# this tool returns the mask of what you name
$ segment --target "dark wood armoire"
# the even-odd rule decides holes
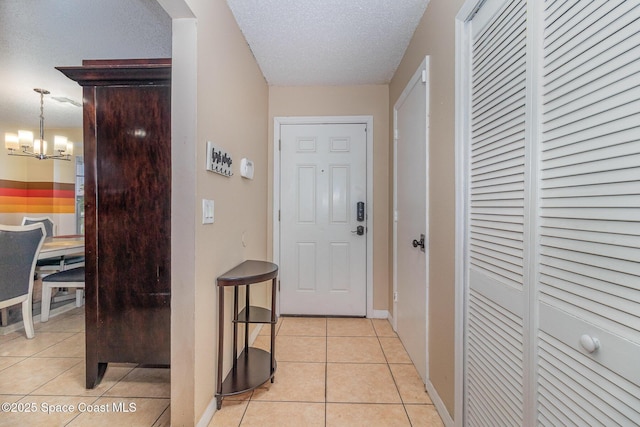
[[[171,173],[171,59],[140,60],[85,60],[80,67],[56,67],[60,71],[83,87],[84,124],[86,281],[85,285],[86,347],[86,388],[92,388],[99,383],[109,363],[134,363],[157,366],[170,364],[170,309],[171,287],[170,275]]]

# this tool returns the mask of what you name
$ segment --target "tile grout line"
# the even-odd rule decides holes
[[[324,393],[324,426],[327,427],[328,403],[328,321],[329,320],[325,319],[325,367]]]
[[[396,379],[391,369],[389,360],[380,340],[380,336],[376,329],[376,335],[386,361],[387,367],[391,376],[402,405],[402,407],[406,416],[410,426],[413,426],[413,424],[407,410],[407,408],[402,395],[400,392]],[[404,349],[404,344],[403,347]]]

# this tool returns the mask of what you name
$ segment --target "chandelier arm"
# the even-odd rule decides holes
[[[40,124],[40,153],[43,154],[42,152],[44,148],[44,101],[43,103],[44,97],[44,91],[40,91]]]

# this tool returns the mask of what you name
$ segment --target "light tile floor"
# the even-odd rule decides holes
[[[23,330],[0,336],[0,404],[6,404],[0,410],[0,427],[29,426],[126,426],[157,427],[170,425],[170,369],[137,368],[134,364],[110,364],[101,383],[93,390],[85,390],[85,368],[84,309],[78,308],[51,318],[48,322],[35,324],[35,338],[27,341]]]
[[[224,399],[222,409],[215,414],[210,426],[279,426],[347,426],[443,426],[441,421],[403,346],[386,320],[326,318],[287,318],[281,318],[277,326],[276,355],[278,366],[273,385],[269,382],[252,392]],[[84,388],[84,312],[81,308],[53,317],[49,322],[35,324],[36,337],[28,341],[22,331],[0,336],[0,401],[21,412],[0,411],[0,427],[27,426],[100,426],[105,425],[157,427],[170,425],[170,371],[166,369],[139,368],[130,364],[110,364],[100,385],[91,391]],[[269,348],[268,330],[265,326],[253,346]]]
[[[252,392],[224,398],[222,408],[214,416],[208,427],[285,426],[343,426],[348,427],[367,426],[443,426],[442,422],[402,344],[386,319],[304,318],[284,317],[278,322],[276,338],[276,359],[278,364],[274,383],[268,382]],[[268,328],[264,327],[253,346],[269,349]]]

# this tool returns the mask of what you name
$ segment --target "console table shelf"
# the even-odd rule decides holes
[[[224,396],[234,395],[255,389],[270,379],[272,383],[276,369],[275,350],[275,327],[278,319],[275,314],[276,284],[278,265],[269,262],[250,260],[244,262],[217,278],[219,320],[218,343],[217,388],[216,398],[218,410],[222,405],[222,400]],[[222,378],[224,347],[224,291],[227,286],[232,286],[234,290],[233,337],[233,367],[223,382]],[[248,338],[248,325],[257,323],[270,324],[270,351],[249,347]],[[252,284],[264,282],[271,279],[271,310],[250,305],[250,288]],[[244,325],[244,350],[238,355],[238,324]],[[238,290],[240,286],[245,286],[245,306],[239,313],[239,294]]]
[[[277,319],[272,321],[271,316],[272,311],[261,307],[249,306],[249,314],[247,317],[247,310],[243,309],[238,315],[238,319],[233,321],[235,323],[255,323],[266,324],[277,323]]]

